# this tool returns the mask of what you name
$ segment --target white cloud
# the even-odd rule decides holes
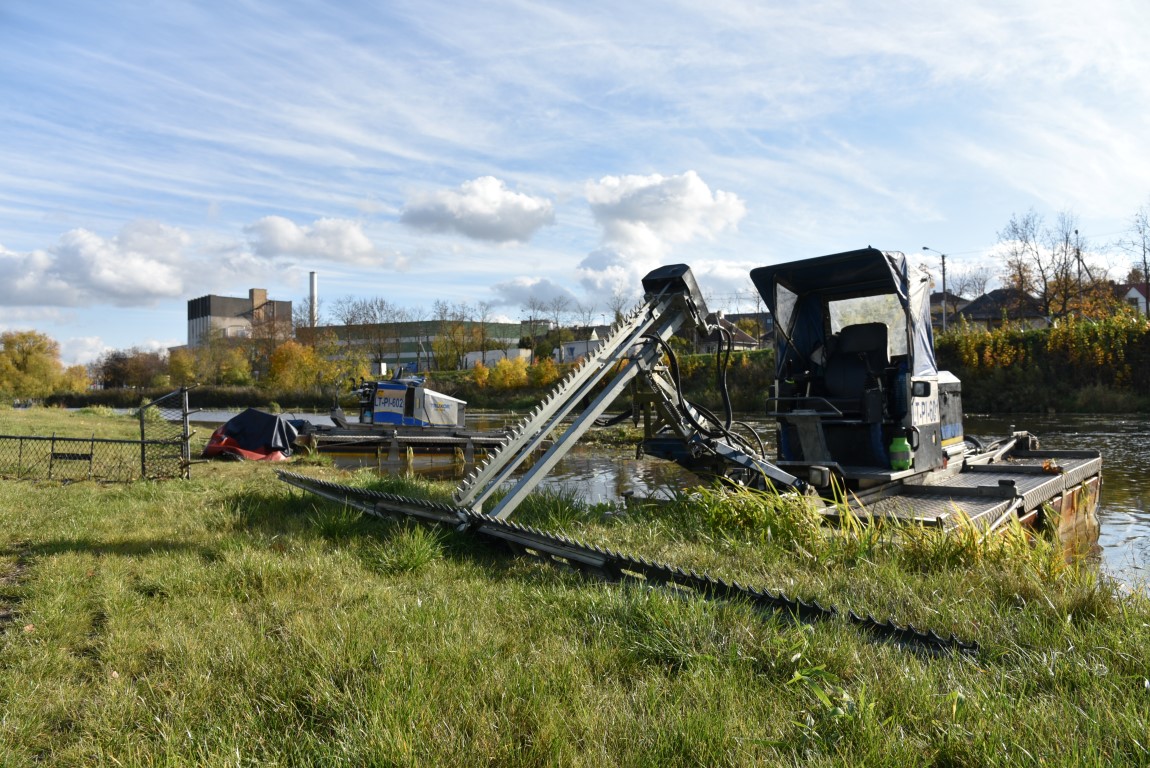
[[[184,288],[181,265],[191,239],[180,229],[153,222],[143,221],[125,225],[119,235],[107,239],[86,229],[74,229],[64,233],[54,247],[19,254],[0,247],[0,302],[21,305],[75,306],[109,303],[124,306],[146,304],[159,299],[179,296]]]
[[[602,228],[602,246],[583,259],[579,266],[582,282],[589,290],[600,291],[635,286],[644,274],[665,260],[672,246],[701,238],[710,238],[727,229],[733,229],[746,212],[746,205],[737,195],[719,190],[713,192],[695,171],[667,177],[661,175],[608,177],[587,185],[586,194],[595,218]]]
[[[360,223],[346,219],[326,218],[317,220],[310,226],[301,226],[288,219],[278,216],[267,216],[244,228],[254,253],[265,258],[292,257],[325,260],[347,263],[377,266],[392,260],[388,255],[383,254],[365,234]]]
[[[306,227],[284,218],[270,215],[244,228],[248,240],[202,232],[194,236],[179,228],[151,221],[135,221],[124,226],[117,235],[108,238],[87,229],[72,229],[62,234],[54,246],[21,253],[0,246],[0,304],[9,306],[46,307],[150,306],[165,299],[181,299],[211,291],[229,291],[252,280],[267,281],[272,270],[285,279],[298,269],[294,262],[301,260],[402,268],[406,262],[401,255],[378,250],[356,222],[339,219],[321,219]]]
[[[474,239],[504,243],[511,242],[527,242],[540,228],[554,223],[554,210],[550,200],[508,190],[501,180],[490,176],[484,176],[464,183],[456,190],[442,190],[414,197],[405,207],[400,218],[401,222],[416,229],[432,232],[456,232]]]
[[[87,336],[70,338],[60,342],[60,359],[66,365],[86,365],[95,361],[102,355],[112,349],[98,336]]]
[[[578,299],[565,287],[546,278],[518,277],[513,279],[495,284],[491,290],[497,295],[499,304],[514,306],[526,307],[529,301],[534,300],[545,304],[549,304],[557,299],[565,300],[573,305]]]
[[[40,326],[64,322],[69,319],[70,311],[59,307],[39,305],[19,305],[5,304],[0,315],[0,331],[17,330],[26,330]],[[3,259],[4,249],[0,245],[0,264]]]

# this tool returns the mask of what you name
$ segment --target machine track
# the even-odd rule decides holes
[[[909,648],[935,653],[978,654],[978,642],[961,640],[952,633],[946,636],[908,624],[903,625],[890,618],[880,620],[869,614],[861,615],[851,611],[844,613],[835,607],[791,597],[780,591],[761,590],[694,571],[625,554],[489,516],[462,507],[344,485],[285,471],[278,471],[279,478],[294,487],[378,517],[402,516],[451,526],[461,532],[505,543],[515,551],[555,565],[572,568],[581,572],[611,581],[627,580],[683,589],[714,599],[743,600],[758,608],[786,614],[805,622],[824,620],[845,621],[869,632],[878,638]]]

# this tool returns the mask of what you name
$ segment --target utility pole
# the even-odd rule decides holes
[[[1082,283],[1082,265],[1080,241],[1078,229],[1074,229],[1077,267],[1077,282],[1078,304],[1078,311],[1081,316],[1083,308]]]
[[[938,253],[941,258],[942,297],[942,330],[944,334],[947,329],[947,299],[946,276],[946,254],[923,245],[922,250]]]

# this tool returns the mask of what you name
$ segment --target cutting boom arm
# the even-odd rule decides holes
[[[498,519],[506,519],[588,429],[633,382],[645,386],[662,418],[695,455],[707,451],[725,464],[761,475],[775,486],[802,490],[806,484],[748,450],[699,432],[700,415],[680,397],[662,369],[663,350],[669,338],[684,325],[711,329],[705,305],[688,266],[671,264],[644,277],[645,301],[614,327],[602,345],[560,383],[513,431],[495,452],[461,482],[454,495],[456,504],[479,512],[496,491],[505,486],[518,468],[539,451],[544,443],[579,406],[595,395],[591,403],[576,417],[487,514]],[[597,387],[610,376],[609,383],[596,395]]]

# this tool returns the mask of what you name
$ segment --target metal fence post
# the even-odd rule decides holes
[[[138,409],[138,414],[140,425],[140,466],[141,470],[140,479],[147,479],[147,464],[146,455],[147,449],[145,427],[145,406],[141,405]]]
[[[189,419],[190,410],[188,393],[190,389],[186,386],[182,386],[181,389],[182,400],[181,404],[182,418],[182,438],[181,451],[182,465],[181,469],[183,479],[190,479],[191,454],[190,445],[191,433]]]

